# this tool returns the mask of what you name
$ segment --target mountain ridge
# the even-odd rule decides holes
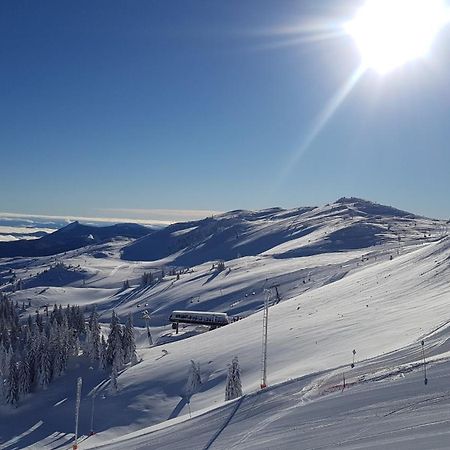
[[[14,241],[0,242],[0,258],[5,257],[29,257],[48,256],[80,248],[88,245],[106,242],[118,237],[131,238],[136,239],[152,232],[152,229],[139,224],[123,223],[107,226],[100,226],[86,225],[82,224],[78,221],[74,221],[64,227],[57,230],[38,239],[30,240],[18,240]]]
[[[148,236],[143,237],[124,247],[122,251],[122,259],[132,261],[156,261],[164,259],[171,263],[181,266],[189,266],[216,260],[228,260],[243,256],[254,256],[268,252],[275,256],[274,248],[293,242],[293,246],[286,255],[279,253],[276,257],[310,256],[314,254],[370,247],[385,242],[394,242],[400,234],[405,234],[404,227],[414,228],[417,221],[429,222],[431,228],[431,220],[390,206],[383,205],[354,197],[342,197],[335,202],[321,207],[301,207],[292,209],[272,208],[258,211],[236,210],[200,220],[173,224]],[[419,225],[416,234],[421,232]]]

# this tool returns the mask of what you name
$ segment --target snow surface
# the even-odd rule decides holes
[[[106,325],[114,308],[122,318],[132,312],[138,336],[139,365],[126,368],[119,376],[119,393],[111,395],[106,374],[91,369],[82,358],[46,391],[32,394],[17,409],[3,408],[0,412],[0,449],[31,448],[68,448],[72,442],[75,379],[82,374],[84,382],[80,425],[82,440],[88,435],[92,389],[96,388],[95,435],[81,442],[80,448],[263,449],[390,448],[395,449],[448,448],[450,364],[449,356],[450,244],[446,224],[355,199],[343,199],[329,206],[286,211],[275,209],[254,213],[239,210],[208,221],[209,234],[197,233],[187,247],[166,247],[200,229],[203,221],[179,225],[165,234],[155,249],[149,243],[159,232],[131,243],[147,261],[129,261],[120,258],[130,241],[123,240],[43,258],[19,258],[0,261],[0,279],[5,281],[1,289],[8,292],[9,268],[13,268],[17,277],[30,280],[30,287],[12,294],[13,300],[32,301],[32,310],[52,303],[96,305]],[[174,309],[222,311],[245,318],[220,329],[206,332],[206,327],[186,327],[176,336],[167,319]],[[260,391],[262,316],[265,289],[277,286],[281,299],[277,301],[274,288],[269,312],[268,389]],[[223,403],[227,366],[236,354],[239,358],[245,396],[237,401]],[[201,364],[202,386],[188,404],[183,394],[191,359]],[[182,271],[179,278],[171,274],[142,288],[139,284],[142,273],[152,271],[157,279],[162,267],[172,264]],[[63,273],[57,286],[42,278],[42,272],[59,261],[80,276]],[[148,349],[142,316],[144,308],[151,312],[151,328],[157,345]],[[236,249],[244,250],[239,258],[228,253],[226,237],[234,235],[229,230],[244,230],[236,239]],[[424,338],[429,382],[425,387],[420,340]],[[225,270],[220,272],[212,266],[218,260],[225,260]],[[352,349],[356,349],[356,366],[351,369]],[[123,290],[123,281],[128,280],[131,288]]]

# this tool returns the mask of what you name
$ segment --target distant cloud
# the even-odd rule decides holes
[[[75,216],[53,215],[27,214],[18,213],[0,212],[0,224],[14,226],[41,227],[44,222],[47,228],[53,228],[55,229],[74,221],[79,221],[86,224],[101,224],[105,225],[119,223],[139,223],[145,225],[167,225],[174,222],[173,221],[165,220],[138,218],[120,217],[95,217]]]
[[[221,211],[205,210],[198,210],[166,209],[134,209],[112,208],[110,209],[98,209],[100,213],[112,214],[116,216],[120,216],[124,215],[128,217],[133,217],[140,220],[156,220],[174,223],[176,222],[202,219],[214,215],[221,214]]]
[[[202,219],[209,216],[220,214],[220,211],[202,210],[153,209],[130,209],[113,208],[109,209],[97,209],[98,216],[76,216],[33,214],[28,214],[5,212],[0,212],[0,225],[15,227],[42,228],[42,227],[56,229],[76,220],[88,224],[106,225],[110,224],[131,222],[146,225],[162,226],[177,222]]]

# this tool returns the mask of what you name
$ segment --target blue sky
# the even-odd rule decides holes
[[[308,147],[303,146],[327,104],[357,69],[361,60],[352,39],[347,36],[315,39],[337,29],[353,15],[361,1],[273,0],[77,0],[37,1],[7,0],[0,2],[0,151],[2,167],[0,211],[33,214],[99,216],[142,215],[135,210],[222,210],[279,206],[320,205],[344,196],[357,196],[436,217],[450,218],[449,191],[450,33],[449,26],[440,33],[427,60],[410,64],[382,77],[372,72],[365,73]]]

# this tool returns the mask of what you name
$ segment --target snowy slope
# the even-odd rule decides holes
[[[314,385],[315,377],[305,377],[263,392],[252,394],[214,410],[206,412],[190,420],[186,417],[180,422],[172,421],[163,428],[157,426],[98,445],[95,438],[87,441],[85,448],[136,449],[156,448],[161,449],[271,449],[276,448],[305,450],[332,449],[386,449],[399,450],[422,449],[447,449],[450,436],[450,396],[448,392],[448,375],[450,365],[448,361],[428,365],[429,384],[424,386],[421,366],[411,371],[407,369],[394,376],[374,381],[359,381],[342,391],[340,386],[333,393],[322,392]]]
[[[239,402],[174,427],[122,440],[115,448],[272,448],[283,441],[282,448],[332,448],[339,443],[346,448],[447,448],[449,412],[448,378],[449,356],[448,302],[450,289],[446,281],[449,273],[450,243],[446,241],[422,248],[409,255],[382,264],[380,270],[369,268],[344,280],[271,308],[269,371],[271,383],[280,383],[290,378],[299,377],[296,381],[257,395],[251,395]],[[192,408],[206,407],[214,401],[220,404],[224,383],[224,363],[234,354],[239,354],[243,372],[244,386],[248,392],[257,391],[260,329],[257,315],[227,328],[194,338],[196,344],[189,348],[189,357],[201,361],[209,373],[206,391],[198,394],[192,402]],[[187,364],[187,358],[180,351],[185,341],[164,347],[170,352],[164,359],[172,374]],[[123,381],[130,389],[143,371],[153,374],[148,378],[158,379],[157,363],[143,363],[124,374]],[[427,336],[427,355],[436,361],[428,369],[429,385],[424,387],[419,340]],[[356,369],[349,369],[352,348],[358,349]],[[347,378],[347,391],[340,393],[344,370]],[[431,435],[436,447],[424,444]],[[96,445],[104,439],[100,434],[91,444]],[[222,335],[232,328],[234,332],[228,332],[224,347]],[[208,447],[219,430],[221,437]]]
[[[354,198],[343,198],[333,204],[317,208],[301,208],[293,210],[270,209],[259,212],[235,211],[195,222],[175,224],[132,243],[123,249],[122,259],[154,261],[164,259],[174,265],[188,267],[209,261],[234,259],[243,256],[255,256],[266,252],[279,257],[295,257],[364,248],[385,243],[396,243],[398,239],[415,240],[421,238],[426,240],[435,237],[438,232],[435,222],[397,209]]]
[[[0,411],[0,442],[0,449],[22,448],[33,445],[37,448],[55,448],[69,444],[73,434],[74,381],[79,374],[84,376],[81,434],[89,432],[90,390],[98,385],[95,426],[99,433],[84,444],[95,447],[130,432],[136,433],[113,448],[225,448],[228,441],[237,448],[273,448],[270,439],[278,440],[286,434],[283,448],[320,448],[345,437],[332,423],[332,411],[351,410],[357,401],[334,392],[356,349],[357,367],[348,377],[351,387],[348,396],[358,391],[369,407],[362,414],[370,418],[380,407],[378,400],[393,395],[392,405],[386,404],[386,411],[408,398],[410,385],[394,396],[391,386],[399,366],[408,368],[411,377],[419,377],[420,349],[417,342],[448,321],[450,242],[446,235],[446,224],[355,199],[342,199],[336,203],[319,208],[287,211],[276,209],[256,213],[234,212],[225,214],[222,219],[247,228],[238,240],[240,247],[251,250],[252,255],[227,260],[225,271],[212,270],[212,264],[223,252],[220,242],[228,230],[216,230],[212,237],[169,255],[161,249],[162,260],[141,262],[120,259],[120,249],[130,241],[91,246],[54,257],[3,260],[0,265],[0,276],[7,278],[11,266],[17,275],[34,283],[11,296],[20,302],[31,298],[33,308],[52,303],[97,305],[103,321],[107,322],[113,308],[123,317],[132,312],[136,325],[142,327],[142,309],[149,309],[152,315],[152,333],[159,344],[149,350],[143,328],[137,329],[139,352],[143,362],[122,372],[119,378],[120,390],[115,396],[109,392],[107,378],[81,362],[47,391],[34,394],[14,412],[14,423],[10,418],[10,410]],[[166,319],[173,309],[197,309],[222,311],[247,317],[224,328],[209,332],[191,326],[175,337]],[[282,300],[270,308],[269,335],[269,386],[279,386],[257,396],[260,379],[261,311],[265,288],[278,287]],[[214,442],[209,443],[233,412],[236,404],[222,405],[227,366],[234,355],[239,355],[244,389],[247,394],[227,427]],[[189,405],[193,413],[204,410],[204,414],[190,421],[183,391],[190,359],[200,362],[203,376],[202,388]],[[150,270],[157,275],[172,260],[178,267],[177,254],[198,262],[182,272],[179,278],[170,274],[146,287],[139,286],[141,274]],[[42,272],[52,264],[61,263],[82,275],[79,279],[68,276],[52,286]],[[445,360],[446,327],[427,339],[427,351]],[[327,439],[317,442],[308,427],[296,428],[292,423],[305,421],[305,417],[315,417],[311,430],[323,423],[329,434]],[[353,385],[362,376],[387,378],[378,392],[376,381]],[[174,233],[189,234],[195,225],[191,223],[167,234],[170,242]],[[268,429],[267,442],[255,432],[260,421]],[[299,432],[307,438],[310,446],[296,446]],[[147,252],[153,249],[145,238],[135,242]],[[359,431],[356,412],[348,428]],[[209,250],[207,242],[215,239],[215,232],[221,236]],[[174,429],[183,438],[178,447]],[[130,289],[123,290],[124,280],[130,280]],[[145,430],[156,425],[160,431]]]

